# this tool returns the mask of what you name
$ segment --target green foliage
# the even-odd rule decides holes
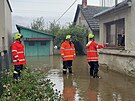
[[[49,28],[45,30],[46,32],[51,34],[56,35],[57,33],[61,28],[59,24],[56,24],[55,20],[52,22],[50,22]]]
[[[54,44],[58,46],[59,48],[61,44],[65,39],[65,37],[68,33],[69,34],[72,36],[72,41],[75,45],[76,50],[77,54],[84,54],[84,50],[83,50],[86,43],[85,43],[88,31],[88,29],[84,26],[76,26],[69,24],[70,25],[66,28],[63,27],[62,29],[57,32],[56,37],[54,41]]]
[[[13,81],[12,76],[12,74],[6,75],[3,80],[3,93],[1,99],[1,101],[61,101],[61,97],[60,92],[56,91],[54,91],[53,86],[54,88],[54,84],[48,79],[45,79],[44,76],[44,74],[40,72],[37,72],[31,71],[27,69],[28,70],[23,70],[22,73],[21,81]]]
[[[37,18],[35,21],[34,19],[32,23],[31,24],[31,28],[36,30],[43,31],[44,31],[44,26],[45,28],[44,24],[45,26],[44,18],[43,17],[39,17],[41,18]]]

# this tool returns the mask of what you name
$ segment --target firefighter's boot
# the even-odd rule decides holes
[[[96,78],[101,78],[97,73],[96,74],[95,73],[93,77]]]
[[[63,69],[63,74],[66,74],[67,70],[68,69]]]
[[[70,67],[68,69],[70,74],[71,72],[72,74],[72,68]]]

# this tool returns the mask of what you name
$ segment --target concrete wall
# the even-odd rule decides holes
[[[111,22],[120,19],[124,18],[125,20],[125,50],[113,49],[106,49],[100,50],[99,55],[99,62],[103,64],[107,64],[109,67],[109,68],[128,75],[135,77],[135,30],[134,25],[135,27],[135,20],[134,22],[135,16],[135,0],[132,0],[132,6],[123,10],[119,10],[118,12],[108,13],[104,15],[99,18],[100,24],[100,43],[102,43],[106,42],[106,29],[104,24],[108,22]]]
[[[9,50],[9,44],[11,44],[11,35],[12,31],[11,20],[11,11],[9,7],[9,3],[8,5],[7,0],[0,0],[0,50]]]
[[[104,50],[100,50],[99,59],[99,63],[103,64],[107,64],[107,65],[109,68],[110,69],[126,74],[130,76],[131,76],[135,77],[135,51],[118,50],[103,49]]]
[[[5,10],[4,3],[5,5],[4,1],[6,0],[0,0],[0,50],[3,50],[2,39],[3,36],[4,38],[5,28]]]
[[[92,32],[90,28],[89,27],[89,26],[84,17],[82,13],[81,12],[80,10],[78,16],[78,17],[76,21],[76,25],[82,25],[83,26],[84,25],[88,28],[90,32]]]
[[[9,7],[9,5],[6,1],[6,0],[5,1],[5,37],[7,38],[5,42],[5,46],[8,51],[10,48],[10,46],[12,42],[12,35],[11,37],[12,33],[12,18],[11,11]]]

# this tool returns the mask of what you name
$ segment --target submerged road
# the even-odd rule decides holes
[[[96,78],[90,79],[89,74],[89,67],[86,60],[86,56],[77,56],[73,63],[73,74],[69,74],[63,75],[62,72],[62,60],[60,56],[49,56],[47,57],[27,57],[27,61],[28,65],[32,68],[39,68],[46,73],[48,79],[49,78],[55,85],[55,89],[57,89],[61,92],[63,97],[63,101],[135,101],[135,78],[130,77],[126,75],[121,74],[110,70],[108,69],[104,66],[100,66],[100,69],[99,74],[101,77],[101,79],[94,79]]]

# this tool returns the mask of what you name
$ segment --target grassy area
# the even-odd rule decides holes
[[[21,74],[22,74],[21,77],[21,81],[19,81],[15,82],[12,77],[12,73],[6,75],[3,79],[3,92],[1,97],[1,101],[61,101],[61,95],[59,91],[53,89],[53,86],[54,88],[55,84],[53,84],[50,80],[45,78],[45,74],[41,72],[37,71],[39,70],[34,71],[32,70],[26,69],[24,70],[23,70]]]

